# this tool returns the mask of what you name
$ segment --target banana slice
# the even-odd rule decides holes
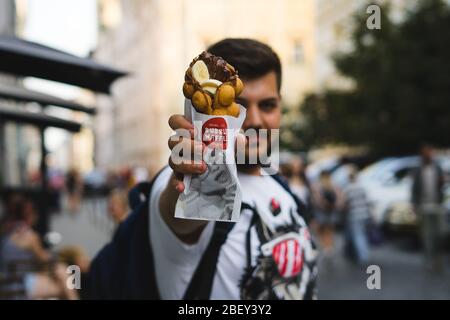
[[[219,87],[222,83],[221,81],[214,79],[209,79],[207,80],[202,82],[199,84],[203,87]]]
[[[216,95],[215,94],[217,90],[217,87],[213,86],[202,86],[202,88],[203,90],[208,92],[212,94],[212,95]]]
[[[221,81],[214,79],[209,79],[205,81],[204,80],[201,84],[202,89],[209,92],[214,96],[217,90],[217,89],[222,83]]]
[[[199,83],[201,83],[209,79],[210,78],[209,73],[207,66],[202,60],[198,60],[192,67],[191,69],[193,78]]]

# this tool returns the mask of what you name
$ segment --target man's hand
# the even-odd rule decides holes
[[[202,161],[198,162],[194,161],[194,155],[196,159],[201,159],[204,146],[203,143],[194,140],[194,127],[183,115],[172,115],[169,119],[169,125],[176,133],[169,138],[168,145],[171,151],[171,155],[169,159],[169,166],[173,169],[174,175],[173,183],[177,191],[180,193],[184,191],[183,176],[185,174],[202,174],[206,169],[206,164]],[[189,150],[189,154],[178,154],[178,149]]]
[[[169,159],[169,165],[172,169],[173,173],[165,189],[161,194],[159,205],[160,211],[163,219],[169,227],[177,236],[181,241],[191,244],[197,242],[200,235],[207,222],[206,221],[179,219],[174,217],[175,207],[179,194],[184,191],[185,187],[183,181],[184,174],[202,174],[206,169],[206,165],[202,160],[198,161],[194,161],[194,159],[202,159],[202,155],[204,144],[194,140],[194,127],[183,115],[172,115],[169,119],[169,125],[176,133],[169,138],[168,145],[171,151],[171,155]],[[181,149],[184,154],[179,154]],[[183,131],[181,135],[179,131]]]

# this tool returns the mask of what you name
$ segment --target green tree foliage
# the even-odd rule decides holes
[[[395,24],[389,17],[387,6],[381,8],[381,30],[370,30],[365,26],[368,15],[364,12],[355,17],[355,28],[352,35],[353,49],[351,53],[337,54],[334,59],[337,70],[344,76],[352,79],[355,85],[353,91],[327,91],[320,95],[314,94],[307,97],[300,107],[304,125],[300,128],[293,128],[296,138],[303,142],[293,141],[289,145],[305,148],[331,143],[368,146],[372,153],[378,155],[396,155],[416,152],[419,144],[424,141],[447,147],[450,145],[450,7],[441,0],[421,0],[413,10],[409,11],[401,22]]]

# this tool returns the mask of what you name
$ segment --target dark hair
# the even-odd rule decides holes
[[[276,72],[277,86],[278,91],[280,92],[282,75],[282,70],[280,60],[277,54],[268,45],[252,39],[236,38],[227,38],[216,43],[210,46],[207,50],[211,53],[224,59],[230,64],[237,69],[240,77],[245,80],[253,80],[267,74],[272,71]]]

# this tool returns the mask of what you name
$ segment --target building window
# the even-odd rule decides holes
[[[303,64],[304,62],[304,49],[303,44],[301,41],[297,40],[295,41],[294,42],[293,47],[292,60],[294,64]]]

